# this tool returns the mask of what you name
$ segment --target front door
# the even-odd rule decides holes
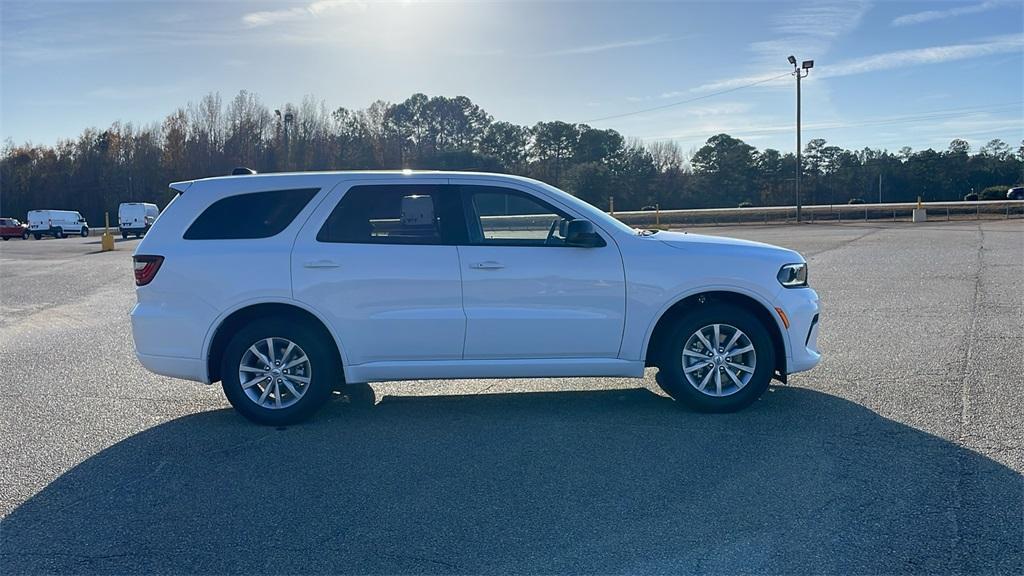
[[[600,231],[607,245],[594,248],[571,247],[564,244],[565,225],[573,216],[527,190],[503,186],[461,184],[452,187],[459,190],[467,220],[468,242],[459,246],[463,283],[463,304],[467,319],[464,357],[468,359],[543,358],[571,357],[582,358],[617,358],[621,343],[625,309],[625,285],[621,258],[613,239]]]
[[[458,250],[448,230],[452,222],[462,222],[458,199],[444,186],[445,178],[434,184],[418,179],[416,184],[376,181],[339,185],[317,209],[299,235],[292,253],[293,297],[326,315],[340,338],[345,359],[352,365],[376,362],[461,359],[465,334]]]

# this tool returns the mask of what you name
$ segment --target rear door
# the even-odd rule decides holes
[[[447,178],[419,178],[413,181],[408,178],[361,180],[339,184],[318,208],[298,235],[292,254],[293,297],[325,315],[340,338],[345,359],[351,366],[371,362],[449,360],[462,358],[466,319],[462,307],[461,282],[457,241],[465,234],[457,197],[446,185]]]
[[[574,217],[565,207],[558,207],[525,188],[467,181],[459,186],[467,221],[467,244],[459,247],[463,278],[463,301],[467,318],[465,359],[542,358],[570,357],[587,358],[617,358],[624,325],[625,305],[625,286],[622,261],[614,240],[601,230],[606,246],[591,248],[565,246],[563,240],[565,223]]]

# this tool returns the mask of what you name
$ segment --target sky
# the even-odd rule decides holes
[[[946,148],[951,139],[964,138],[976,148],[997,137],[1017,148],[1024,137],[1024,2],[993,0],[927,2],[831,0],[796,2],[452,2],[323,0],[290,2],[209,1],[28,2],[0,0],[0,138],[47,145],[76,136],[86,127],[105,127],[116,121],[149,124],[209,92],[219,92],[226,102],[241,89],[256,93],[272,109],[312,94],[332,108],[361,109],[377,99],[398,102],[419,91],[429,95],[466,95],[498,119],[526,125],[553,120],[585,123],[646,141],[673,139],[689,152],[717,133],[727,132],[755,146],[790,151],[795,148],[795,85],[787,55],[815,63],[803,85],[803,143],[815,137],[846,148]]]

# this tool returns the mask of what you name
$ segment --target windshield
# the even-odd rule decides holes
[[[588,203],[566,192],[555,187],[542,182],[538,182],[545,190],[558,196],[561,200],[577,209],[593,222],[607,229],[614,229],[629,234],[636,234],[637,230],[625,224],[607,213]]]

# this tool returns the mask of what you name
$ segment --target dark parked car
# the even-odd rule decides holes
[[[1024,186],[1019,187],[1015,187],[1008,189],[1006,196],[1007,199],[1012,200],[1024,200]]]
[[[27,224],[23,224],[19,220],[12,218],[0,218],[0,236],[5,241],[11,238],[17,238],[28,239],[29,235]]]

